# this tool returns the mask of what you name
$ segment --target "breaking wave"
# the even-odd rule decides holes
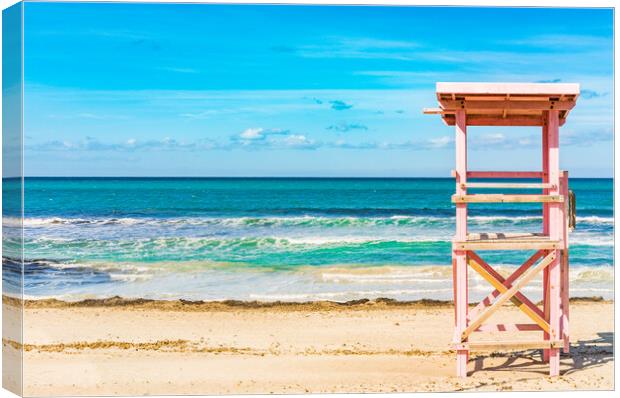
[[[69,225],[74,226],[145,226],[149,225],[167,227],[198,226],[249,227],[337,227],[395,226],[452,225],[454,221],[453,215],[447,216],[420,216],[394,215],[387,217],[324,217],[307,215],[309,216],[275,217],[222,217],[154,218],[62,218],[58,217],[42,218],[24,218],[23,223],[24,227],[48,227]],[[540,223],[541,216],[472,216],[468,218],[472,225],[511,225]],[[586,216],[576,218],[578,223],[591,224],[614,224],[613,217]],[[7,226],[21,226],[21,218],[4,218],[3,223]]]

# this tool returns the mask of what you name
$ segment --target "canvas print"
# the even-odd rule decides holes
[[[3,387],[23,396],[258,394],[570,390],[610,390],[614,389],[613,8],[556,8],[130,3],[24,2],[3,10]]]

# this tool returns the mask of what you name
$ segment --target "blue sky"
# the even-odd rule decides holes
[[[25,175],[106,176],[447,176],[454,163],[453,128],[443,125],[438,116],[422,115],[421,108],[436,106],[434,91],[436,81],[581,82],[582,95],[561,132],[561,165],[575,176],[612,176],[613,153],[613,11],[604,9],[450,8],[393,7],[176,5],[148,4],[71,4],[34,2],[25,4]],[[540,157],[539,128],[470,128],[470,169],[539,169]]]

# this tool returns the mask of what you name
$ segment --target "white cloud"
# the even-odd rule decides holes
[[[436,138],[432,138],[427,141],[430,148],[444,148],[451,145],[454,142],[454,138],[449,136],[443,136]]]
[[[285,146],[293,148],[306,149],[313,149],[317,148],[317,143],[313,140],[308,139],[305,135],[290,135],[285,137],[283,141]]]
[[[260,139],[264,139],[265,137],[266,136],[261,133],[265,130],[262,128],[249,128],[245,130],[239,135],[241,139],[251,140]]]

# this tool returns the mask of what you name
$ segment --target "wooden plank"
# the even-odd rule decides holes
[[[455,194],[452,197],[452,203],[549,203],[553,202],[558,203],[562,203],[564,200],[563,196],[559,195],[536,195],[514,194],[479,194],[459,195]]]
[[[478,256],[474,253],[469,253],[469,265],[497,290],[501,293],[504,293],[512,287],[511,285],[506,283],[503,277],[495,271]],[[544,316],[534,303],[533,303],[522,294],[518,292],[509,300],[535,322],[545,331],[549,331],[549,326],[543,317]]]
[[[580,91],[580,87],[578,83],[500,83],[478,82],[436,82],[436,92],[439,94],[457,94],[479,94],[486,95],[490,94],[504,96],[508,95],[523,95],[544,96],[579,95]]]
[[[449,113],[450,114],[454,114],[454,111],[445,111],[444,109],[440,108],[423,108],[423,114],[445,114]]]
[[[484,324],[474,331],[477,332],[508,332],[531,331],[542,331],[543,329],[537,324]]]
[[[500,241],[508,240],[515,241],[513,240],[524,241],[534,241],[549,240],[549,237],[540,233],[520,232],[522,233],[512,232],[488,232],[484,233],[469,233],[467,236],[467,241],[491,241],[502,240]]]
[[[502,101],[507,99],[501,95],[492,95],[470,94],[455,94],[455,100],[484,101]],[[522,94],[516,95],[516,94],[508,98],[516,102],[523,101],[521,102],[534,101],[548,101],[552,100],[559,101],[559,97],[555,95],[526,95]],[[444,100],[450,100],[445,98],[441,98]]]
[[[537,261],[545,255],[545,250],[539,250],[531,256],[520,266],[507,278],[505,279],[505,283],[511,284],[517,279],[528,269]],[[485,308],[491,305],[492,300],[500,294],[499,290],[495,290],[487,296],[487,297],[480,301],[476,307],[470,311],[469,315],[470,319],[476,316],[481,311]],[[544,317],[544,311],[541,315]]]
[[[540,100],[539,99],[531,101],[497,100],[458,100],[454,101],[450,100],[441,100],[440,105],[443,110],[449,110],[464,109],[468,111],[473,110],[550,110],[554,109],[559,110],[570,110],[576,105],[575,101],[566,101]]]
[[[489,350],[493,351],[498,350],[523,349],[530,349],[553,348],[561,347],[564,342],[560,340],[538,340],[534,341],[500,341],[469,342],[457,343],[454,345],[455,349],[466,349],[480,351],[485,351]]]
[[[467,123],[470,126],[542,126],[543,121],[541,116],[531,116],[509,115],[503,119],[501,113],[495,117],[483,115],[474,115],[468,116]],[[447,125],[451,126],[455,125],[455,118],[448,114],[445,114],[443,118]]]
[[[556,251],[551,251],[540,263],[526,271],[520,279],[509,289],[499,295],[493,304],[480,314],[477,318],[472,320],[466,329],[461,333],[461,341],[465,341],[469,335],[483,323],[496,311],[517,292],[534,278],[538,272],[547,267],[557,259]]]
[[[548,189],[553,187],[553,184],[547,183],[488,183],[470,182],[466,184],[465,188],[482,188],[489,189],[493,188],[502,189]]]
[[[561,248],[562,244],[558,241],[508,241],[504,242],[500,241],[485,241],[463,242],[459,241],[453,243],[453,248],[456,250],[478,250],[482,251],[487,250],[548,250]]]
[[[543,178],[548,174],[540,171],[467,171],[467,179],[502,179],[504,178],[509,179],[534,179]],[[451,177],[456,177],[457,173],[455,169],[452,169],[450,172]],[[565,170],[560,173],[567,173]]]
[[[478,247],[482,249],[497,250],[536,249],[536,250],[547,249],[553,249],[562,248],[563,245],[561,241],[550,240],[549,237],[539,233],[470,233],[465,240],[459,240],[455,237],[453,244],[453,249],[464,250],[474,250]]]
[[[467,171],[467,178],[508,178],[512,179],[521,178],[542,178],[544,173],[537,171]]]

